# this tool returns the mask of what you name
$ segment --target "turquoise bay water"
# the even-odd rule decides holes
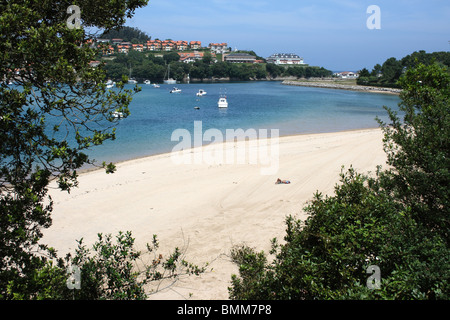
[[[183,92],[175,94],[168,93],[174,85],[161,84],[159,89],[149,85],[141,84],[142,91],[135,95],[130,106],[131,114],[128,118],[121,120],[117,127],[117,139],[106,143],[91,151],[90,156],[99,161],[120,161],[167,152],[170,152],[180,141],[171,141],[172,132],[177,129],[185,129],[194,135],[194,121],[201,121],[203,132],[211,127],[221,130],[225,136],[225,129],[268,129],[279,129],[280,136],[295,134],[333,132],[346,130],[377,127],[376,116],[387,122],[387,115],[383,105],[396,109],[400,100],[398,96],[386,94],[379,94],[330,89],[286,86],[278,82],[260,82],[210,83],[176,84]],[[226,94],[230,106],[226,109],[219,109],[216,104],[221,94]],[[203,88],[208,94],[197,98],[196,93]]]

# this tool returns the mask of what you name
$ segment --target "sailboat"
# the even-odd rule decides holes
[[[130,64],[130,70],[128,83],[131,84],[137,84],[137,81],[135,79],[131,78],[132,71],[131,66]]]
[[[164,80],[164,83],[167,84],[176,84],[176,80],[171,78],[170,77],[170,63],[168,66],[168,78]]]

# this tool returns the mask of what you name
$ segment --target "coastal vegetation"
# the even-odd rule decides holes
[[[340,184],[336,185],[334,195],[326,196],[317,192],[304,210],[309,216],[304,222],[290,215],[286,220],[286,232],[283,245],[273,238],[271,253],[274,257],[271,262],[265,253],[246,246],[236,247],[232,252],[232,258],[239,268],[239,275],[232,275],[232,285],[229,289],[230,299],[270,300],[275,299],[444,299],[449,299],[450,287],[449,213],[450,149],[450,77],[447,68],[435,63],[428,65],[416,63],[414,67],[408,68],[398,81],[402,88],[400,109],[405,114],[401,120],[395,112],[386,107],[391,123],[387,124],[378,120],[384,133],[384,148],[389,168],[384,170],[379,166],[374,176],[357,172],[353,167],[342,170]]]
[[[370,72],[368,69],[364,68],[359,72],[359,76],[357,80],[357,85],[376,86],[383,87],[400,88],[400,84],[399,82],[400,78],[407,70],[415,67],[420,63],[427,65],[429,65],[435,62],[441,66],[450,67],[450,52],[439,52],[427,53],[422,50],[421,51],[415,52],[399,60],[393,57],[387,59],[382,65],[376,64]]]
[[[106,90],[104,69],[91,67],[91,63],[98,55],[98,49],[84,44],[92,37],[86,30],[91,27],[109,30],[123,25],[125,18],[132,17],[135,10],[146,5],[148,0],[94,2],[81,0],[76,3],[83,8],[83,28],[69,28],[67,24],[67,8],[72,5],[71,1],[21,1],[0,2],[0,5],[0,108],[0,299],[144,299],[148,293],[144,288],[149,282],[176,278],[182,274],[198,274],[204,270],[184,261],[183,252],[176,247],[171,255],[163,257],[155,252],[159,244],[155,236],[145,253],[135,251],[132,234],[120,232],[113,241],[112,235],[101,235],[91,249],[86,248],[81,238],[77,251],[63,258],[51,247],[40,242],[44,230],[52,225],[53,202],[48,193],[52,180],[58,189],[69,192],[78,185],[78,171],[85,163],[100,166],[87,156],[87,150],[115,138],[116,118],[112,115],[119,111],[124,118],[129,114],[129,105],[138,88],[124,90],[123,81],[118,82],[116,91]],[[136,263],[144,254],[153,256],[149,265],[141,265],[140,272],[136,271]],[[78,269],[73,283],[66,282],[72,267]],[[107,173],[114,173],[115,165],[103,163]],[[49,126],[50,119],[57,119],[57,125]],[[83,280],[77,290],[70,290],[79,285],[80,276]]]
[[[293,77],[320,77],[330,75],[330,71],[317,67],[301,66],[285,68],[270,64],[230,64],[214,60],[208,53],[200,60],[191,64],[181,63],[177,53],[155,54],[131,51],[103,61],[104,67],[93,68],[91,62],[101,56],[100,49],[84,45],[92,36],[83,28],[68,28],[66,24],[68,1],[12,1],[0,3],[0,152],[0,299],[147,299],[152,292],[148,285],[164,280],[174,281],[181,275],[199,275],[206,269],[186,261],[183,250],[176,248],[166,256],[159,254],[159,240],[155,235],[144,251],[137,251],[131,232],[120,232],[116,235],[100,234],[90,249],[80,238],[76,250],[61,258],[53,248],[41,243],[43,232],[52,225],[53,202],[48,192],[53,181],[59,190],[69,192],[78,185],[78,170],[85,164],[101,165],[108,174],[116,171],[113,164],[97,164],[87,156],[87,150],[115,139],[116,112],[127,118],[132,97],[140,88],[125,89],[126,76],[159,81],[163,79],[169,65],[173,77],[182,80],[187,74],[198,79],[228,78],[242,80]],[[230,254],[239,268],[239,275],[233,275],[229,291],[231,299],[449,299],[449,193],[450,77],[447,69],[439,63],[418,62],[414,59],[406,70],[398,71],[398,64],[392,59],[384,68],[386,84],[399,76],[398,83],[402,88],[400,109],[406,114],[403,119],[386,107],[391,123],[379,122],[385,136],[384,143],[389,169],[379,168],[374,177],[350,169],[342,171],[341,184],[336,187],[334,195],[325,196],[318,192],[304,210],[310,215],[305,222],[288,216],[284,244],[273,239],[272,262],[266,254],[245,246],[237,247]],[[147,0],[121,0],[97,2],[79,0],[78,4],[83,8],[83,26],[111,30],[121,26],[139,8],[147,4]],[[367,283],[373,265],[381,270],[381,282]],[[117,80],[117,90],[107,90],[105,82],[109,78]],[[140,42],[146,35],[130,33],[128,41]],[[57,126],[49,126],[49,119],[59,119]]]
[[[285,77],[307,78],[314,77],[327,77],[331,76],[332,72],[322,67],[306,66],[297,66],[283,67],[272,64],[262,63],[256,63],[252,64],[246,63],[231,63],[220,61],[215,62],[209,52],[205,53],[202,59],[191,63],[179,62],[180,56],[175,52],[158,54],[154,53],[131,51],[127,54],[116,54],[114,59],[105,61],[105,69],[107,73],[107,77],[114,80],[120,79],[125,75],[142,81],[146,79],[156,82],[162,82],[165,77],[167,77],[168,65],[170,65],[170,77],[182,82],[189,75],[190,79],[195,79],[200,81],[217,79],[249,81],[250,80],[275,79]]]
[[[144,43],[152,39],[151,37],[140,29],[126,26],[122,26],[121,28],[117,28],[105,31],[98,38],[111,40],[116,39],[122,39],[123,41],[133,43],[133,44]]]

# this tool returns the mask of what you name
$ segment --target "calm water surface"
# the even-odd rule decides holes
[[[135,95],[130,106],[131,115],[119,123],[117,129],[117,140],[109,142],[91,151],[90,155],[98,161],[119,161],[171,151],[178,141],[171,141],[172,132],[177,129],[185,129],[194,134],[194,121],[202,121],[203,132],[210,128],[220,129],[225,134],[225,129],[269,129],[280,129],[280,136],[294,134],[333,132],[345,130],[377,127],[376,116],[387,122],[387,115],[383,105],[396,109],[400,99],[396,95],[368,93],[329,89],[287,86],[277,82],[260,81],[262,82],[175,84],[182,92],[175,95],[168,92],[175,86],[162,84],[157,89],[150,85],[140,84],[143,90]],[[217,104],[220,95],[227,95],[229,105],[228,109],[218,109]],[[201,88],[208,93],[204,96],[197,98],[196,94]]]

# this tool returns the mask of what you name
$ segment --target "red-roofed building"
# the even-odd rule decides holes
[[[133,43],[132,48],[135,51],[142,52],[144,51],[144,47],[143,44],[134,44]]]
[[[158,40],[153,40],[147,41],[147,50],[154,51],[160,51],[162,47],[162,41],[157,39]]]
[[[111,55],[115,53],[115,51],[114,47],[109,45],[110,46],[105,46],[103,49],[103,55]]]
[[[117,48],[118,48],[118,52],[120,53],[124,53],[128,54],[129,50],[130,50],[130,46],[128,45],[118,45]]]
[[[201,47],[201,42],[199,41],[191,41],[190,44],[190,48],[196,50],[196,49],[200,49]]]
[[[203,59],[204,55],[204,52],[200,52],[196,51],[195,52],[179,53],[178,53],[180,56],[180,61],[186,63],[188,63],[195,62],[195,61]],[[212,56],[215,60],[216,56],[214,53],[211,53]]]
[[[218,53],[224,53],[229,51],[229,48],[227,43],[211,43],[210,42],[209,47],[211,51],[211,52]]]
[[[163,40],[162,46],[162,50],[165,51],[171,51],[176,49],[176,43],[174,41],[170,40],[165,40],[164,42]]]
[[[112,39],[112,43],[115,45],[117,45],[123,42],[123,39]]]
[[[177,41],[176,44],[176,49],[179,51],[183,51],[188,49],[188,42],[186,41]]]

